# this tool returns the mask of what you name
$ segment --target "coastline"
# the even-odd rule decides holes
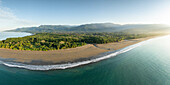
[[[127,51],[132,49],[136,47],[138,43],[143,41],[151,39],[160,36],[154,36],[152,37],[140,38],[136,39],[126,40],[119,42],[110,43],[106,44],[98,44],[94,45],[90,44],[80,47],[67,49],[50,51],[25,51],[6,49],[0,48],[0,59],[3,64],[12,67],[17,67],[19,66],[15,66],[19,64],[23,66],[27,65],[28,66],[35,66],[34,68],[30,69],[31,70],[43,70],[60,69],[64,69],[73,67],[99,61],[116,55]],[[46,66],[50,67],[48,66],[52,65],[54,67],[58,67],[56,68],[50,68],[36,69],[36,66],[47,67]],[[8,64],[6,63],[3,62],[8,62]],[[27,68],[25,67],[20,67],[23,68]],[[129,48],[126,48],[128,46]],[[79,64],[76,63],[79,62]],[[125,47],[126,49],[124,49]],[[120,49],[120,53],[119,51]],[[28,67],[27,69],[29,69]]]
[[[12,38],[22,37],[34,35],[32,33],[24,32],[0,32],[0,35],[2,35],[7,34],[5,33],[9,33],[13,34],[9,37],[8,36],[4,37],[4,36],[1,38],[1,36],[0,37],[0,41],[5,40],[8,38]],[[21,35],[18,35],[19,34]]]

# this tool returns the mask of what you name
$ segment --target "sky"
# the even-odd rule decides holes
[[[105,23],[107,22],[119,24],[170,24],[170,0],[0,0],[0,31],[18,28],[25,27],[44,25],[77,25],[91,23]]]

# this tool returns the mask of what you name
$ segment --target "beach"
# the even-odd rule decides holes
[[[131,45],[153,38],[155,37],[145,37],[147,38],[142,38],[127,40],[125,40],[118,42],[103,44],[88,44],[80,47],[74,48],[65,49],[49,51],[32,51],[18,50],[14,50],[10,49],[0,48],[0,57],[3,59],[5,59],[13,62],[17,62],[26,64],[37,65],[46,65],[59,64],[70,63],[74,62],[83,61],[93,58],[97,57],[97,56],[102,54],[106,52],[118,50],[128,46]]]

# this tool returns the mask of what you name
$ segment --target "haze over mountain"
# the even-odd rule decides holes
[[[160,24],[127,24],[123,25],[110,23],[94,23],[90,24],[85,24],[76,26],[64,25],[41,25],[38,27],[33,27],[19,28],[12,30],[7,30],[9,33],[9,31],[12,32],[29,32],[33,33],[48,32],[55,32],[53,33],[62,32],[121,32],[138,33],[144,33],[148,32],[146,33],[153,32],[170,32],[170,27],[166,25]]]

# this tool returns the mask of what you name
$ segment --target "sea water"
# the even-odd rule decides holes
[[[0,32],[0,40],[5,40],[6,38],[10,38],[21,37],[31,35],[31,33],[19,32]]]

